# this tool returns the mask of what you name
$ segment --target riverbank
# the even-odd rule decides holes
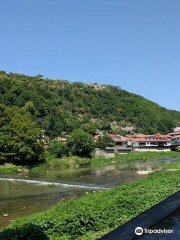
[[[147,160],[154,159],[169,158],[173,158],[180,157],[180,152],[175,152],[171,151],[169,152],[131,152],[127,154],[116,154],[114,157],[110,158],[100,157],[96,157],[92,158],[91,164],[92,163],[94,165],[100,165],[112,163],[117,162],[129,162],[139,160],[145,161]]]
[[[117,154],[112,158],[98,157],[86,158],[82,158],[75,156],[59,158],[53,158],[55,157],[49,155],[46,159],[46,161],[42,163],[35,163],[27,165],[28,164],[20,164],[8,163],[0,164],[0,173],[11,174],[11,173],[24,172],[33,171],[31,172],[38,171],[44,169],[50,170],[53,169],[77,168],[87,165],[92,165],[99,166],[113,163],[128,162],[139,160],[145,161],[151,159],[172,158],[180,157],[180,152],[130,152],[132,153],[124,154]]]
[[[13,222],[8,229],[5,230],[0,233],[0,239],[6,240],[7,239],[11,239],[20,235],[26,239],[27,235],[31,239],[36,235],[41,239],[53,239],[51,240],[60,239],[77,239],[81,240],[90,239],[96,239],[118,226],[121,225],[171,195],[180,189],[179,175],[180,170],[172,172],[164,172],[151,174],[141,180],[128,184],[124,184],[120,186],[104,192],[91,193],[77,200],[72,200],[59,204],[44,212],[33,215],[29,217],[18,219]]]
[[[76,156],[59,158],[55,158],[52,156],[48,156],[44,162],[38,162],[30,164],[16,163],[5,163],[5,162],[0,164],[0,174],[4,174],[21,173],[25,173],[30,171],[33,172],[39,171],[45,169],[49,170],[58,169],[76,168],[87,165],[90,165],[91,163],[91,158],[80,158]]]

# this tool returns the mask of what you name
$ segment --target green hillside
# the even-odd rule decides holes
[[[96,85],[90,85],[77,82],[73,83],[67,81],[43,79],[40,75],[33,77],[11,73],[7,75],[4,71],[0,71],[0,103],[1,103],[7,106],[17,106],[26,109],[41,128],[45,130],[47,135],[52,138],[60,135],[64,131],[69,133],[75,128],[81,127],[89,132],[94,133],[95,129],[104,130],[110,132],[127,133],[131,131],[147,133],[151,134],[160,132],[161,133],[166,133],[172,130],[175,125],[180,124],[180,112],[168,110],[140,96],[128,92],[118,87],[107,85],[100,86]]]

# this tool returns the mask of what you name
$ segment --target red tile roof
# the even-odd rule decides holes
[[[169,139],[164,139],[166,138],[162,139],[155,139],[157,140],[153,139],[154,140],[150,139],[140,138],[138,139],[132,139],[132,142],[169,142]]]
[[[178,136],[170,137],[173,139],[180,138],[180,135],[176,135]]]
[[[96,139],[94,140],[98,140],[99,136],[96,136],[92,138]]]

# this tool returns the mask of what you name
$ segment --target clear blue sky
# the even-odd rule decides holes
[[[180,7],[180,0],[174,0],[66,0],[1,0],[0,11],[0,69],[10,72],[19,72],[19,68],[22,74],[34,75],[41,74],[45,77],[85,82],[97,82],[101,84],[110,84],[119,86],[126,90],[139,94],[165,107],[172,109],[180,110]]]

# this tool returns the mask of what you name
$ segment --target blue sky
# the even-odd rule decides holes
[[[10,72],[18,72],[20,68],[21,73],[31,75],[41,74],[46,77],[60,79],[67,79],[71,81],[92,82],[97,82],[101,84],[110,84],[119,86],[126,90],[139,94],[163,106],[171,109],[180,110],[180,97],[179,97],[180,85],[180,0],[174,0],[68,0],[15,0],[1,0],[0,11],[1,20],[0,23],[0,69]]]

